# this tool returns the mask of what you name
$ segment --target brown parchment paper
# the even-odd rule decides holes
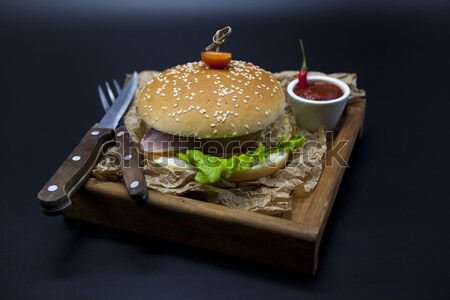
[[[204,195],[203,199],[209,202],[250,211],[268,214],[277,214],[291,210],[291,196],[294,188],[301,188],[305,192],[309,192],[314,189],[320,177],[326,149],[326,138],[322,129],[315,133],[304,131],[297,131],[307,137],[305,147],[291,157],[286,167],[269,176],[246,182],[232,182],[222,179],[212,186],[199,184],[194,179],[196,173],[195,170],[175,170],[157,164],[152,161],[144,160],[144,171],[148,188],[159,192],[177,195],[182,195],[189,192],[198,192]],[[131,137],[135,142],[139,142],[146,130],[146,125],[141,119],[137,111],[137,104],[140,92],[147,82],[160,73],[156,71],[144,71],[139,74],[139,83],[132,102],[128,111],[124,118],[125,125]],[[262,133],[261,140],[265,139],[265,133],[271,131],[272,139],[282,135],[290,134],[295,125],[286,90],[288,83],[297,77],[298,71],[285,71],[273,74],[280,82],[285,91],[286,99],[286,106],[285,113],[273,124]],[[116,147],[110,147],[105,153],[93,171],[93,176],[100,180],[121,182],[122,178],[119,165],[120,157]],[[346,73],[335,73],[328,75],[342,80],[350,86],[351,92],[349,101],[355,98],[364,96],[365,92],[357,88],[356,83],[357,78],[356,74]],[[310,72],[310,74],[325,74],[317,72]]]

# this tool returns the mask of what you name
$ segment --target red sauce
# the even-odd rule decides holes
[[[323,81],[317,81],[308,83],[308,87],[305,89],[301,89],[296,85],[293,92],[300,97],[310,100],[321,101],[331,100],[339,98],[343,95],[343,91],[337,86],[331,83]]]

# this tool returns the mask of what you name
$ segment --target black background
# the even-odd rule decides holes
[[[211,2],[198,0],[189,2],[91,1],[11,1],[0,1],[1,74],[0,89],[2,141],[1,145],[0,258],[0,299],[143,299],[264,298],[397,297],[450,297],[450,202],[448,145],[449,129],[450,6],[443,1],[380,1],[376,2],[291,1]],[[36,194],[92,124],[100,119],[102,112],[95,87],[106,80],[122,79],[125,73],[135,70],[162,69],[178,64],[199,59],[199,51],[208,44],[215,30],[226,25],[233,26],[233,34],[223,49],[232,51],[234,58],[251,61],[273,72],[300,68],[299,36],[305,41],[310,69],[326,72],[357,72],[359,86],[367,91],[368,104],[363,139],[357,142],[333,208],[322,242],[319,265],[316,276],[310,277],[154,239],[131,235],[85,224],[64,221],[62,217],[51,218],[41,215],[37,205]]]

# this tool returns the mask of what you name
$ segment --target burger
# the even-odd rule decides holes
[[[209,185],[223,178],[232,181],[246,181],[269,175],[284,167],[291,153],[303,145],[305,137],[298,135],[292,135],[292,126],[289,132],[283,131],[283,136],[277,136],[275,143],[269,144],[264,142],[263,134],[268,135],[279,129],[275,124],[284,116],[285,96],[280,84],[272,74],[251,63],[232,60],[227,67],[219,69],[209,67],[202,61],[175,66],[162,72],[145,85],[139,96],[138,109],[139,114],[147,126],[146,132],[141,141],[141,149],[148,159],[174,169],[196,169],[195,181]]]

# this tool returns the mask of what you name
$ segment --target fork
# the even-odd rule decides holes
[[[115,140],[119,149],[119,153],[121,156],[120,167],[125,185],[129,194],[134,201],[139,204],[143,204],[147,202],[148,194],[144,173],[141,165],[141,161],[139,153],[137,149],[133,144],[131,140],[128,132],[123,124],[123,120],[121,120],[122,125],[115,129]],[[106,111],[115,100],[116,96],[111,88],[111,85],[107,82],[105,82],[106,92],[109,97],[107,97],[100,84],[98,88],[99,97],[104,110]],[[119,95],[121,91],[120,86],[116,80],[113,80],[113,84],[117,95]]]

